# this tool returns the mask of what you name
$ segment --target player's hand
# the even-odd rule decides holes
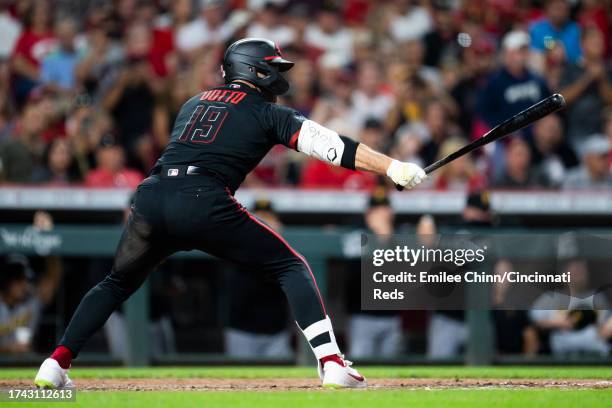
[[[406,163],[393,160],[387,170],[387,175],[395,184],[409,189],[413,188],[424,181],[427,177],[425,171],[419,166],[413,163]]]

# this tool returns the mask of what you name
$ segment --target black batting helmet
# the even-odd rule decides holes
[[[258,38],[246,38],[235,42],[228,47],[224,55],[222,67],[224,72],[224,78],[226,83],[239,79],[247,81],[274,95],[281,95],[285,93],[289,90],[289,84],[280,72],[285,72],[293,67],[294,63],[283,58],[279,49],[274,42],[266,39]]]

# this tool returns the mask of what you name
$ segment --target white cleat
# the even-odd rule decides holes
[[[319,363],[318,367],[319,375],[322,380],[323,387],[330,388],[367,388],[367,381],[358,371],[351,367],[352,362],[344,359],[343,356],[339,356],[339,362],[333,361],[327,361],[323,366]]]
[[[68,376],[69,369],[63,369],[55,359],[47,358],[42,364],[35,378],[34,383],[38,388],[49,389],[69,389],[74,388],[74,385]]]

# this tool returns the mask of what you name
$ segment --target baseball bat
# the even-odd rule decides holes
[[[508,119],[496,126],[481,137],[456,151],[424,168],[425,174],[429,174],[441,167],[474,150],[487,144],[500,139],[527,126],[540,119],[565,107],[565,100],[563,96],[557,93],[550,96],[540,101]],[[397,190],[401,191],[405,188],[396,184]]]

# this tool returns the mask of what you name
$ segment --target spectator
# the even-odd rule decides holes
[[[47,124],[46,116],[42,113],[38,105],[34,103],[30,103],[24,109],[16,125],[12,136],[0,142],[0,178],[7,182],[20,183],[26,183],[30,180],[33,169],[42,156],[44,149],[44,142],[42,138],[42,134]]]
[[[521,137],[516,137],[511,140],[507,147],[506,153],[505,168],[503,172],[494,183],[495,187],[507,189],[527,189],[548,186],[550,183],[545,174],[531,164],[531,152],[528,144]]]
[[[170,8],[168,12],[160,15],[156,18],[154,25],[157,30],[170,30],[174,41],[174,37],[180,28],[189,23],[193,12],[193,0],[176,0],[171,2]]]
[[[11,81],[10,65],[8,60],[2,60],[0,57],[0,143],[12,133],[15,119],[15,108],[12,97],[10,85]]]
[[[135,11],[136,15],[134,19],[135,22],[140,22],[150,29],[150,44],[146,55],[155,77],[159,79],[166,78],[171,72],[177,69],[178,61],[175,51],[174,36],[173,27],[158,27],[155,20],[158,12],[157,5],[153,2],[140,2]],[[181,12],[180,7],[175,7]]]
[[[321,66],[319,77],[325,77],[329,78],[331,83],[323,89],[323,94],[316,101],[310,116],[312,120],[325,125],[330,128],[339,130],[341,134],[352,135],[356,135],[360,128],[355,124],[351,123],[351,102],[353,89],[351,75],[345,72],[323,66]],[[327,85],[322,82],[321,85]]]
[[[433,24],[432,19],[427,9],[421,6],[417,5],[412,0],[402,0],[394,3],[394,7],[389,9],[388,16],[388,32],[395,41],[400,42],[422,38],[426,34],[432,29]]]
[[[25,25],[25,29],[21,34],[15,45],[12,58],[13,70],[15,75],[14,84],[14,90],[17,102],[20,106],[25,102],[27,97],[30,92],[38,83],[40,76],[40,65],[43,59],[49,51],[53,49],[55,42],[51,27],[51,16],[47,0],[36,0],[32,2],[30,9],[24,15],[28,17]]]
[[[92,107],[82,106],[71,112],[67,117],[65,123],[67,139],[70,141],[77,165],[78,169],[78,173],[84,175],[94,167],[96,161],[95,152],[98,147],[103,136],[110,133],[112,130],[111,118],[102,111],[95,111]]]
[[[183,70],[174,74],[170,79],[167,87],[160,94],[156,99],[153,114],[153,119],[152,130],[154,138],[156,151],[161,151],[167,144],[169,140],[172,127],[180,109],[184,102],[200,91],[187,70]]]
[[[224,277],[229,286],[229,317],[228,326],[225,330],[225,351],[229,356],[244,358],[256,358],[260,357],[279,358],[291,356],[292,352],[290,343],[291,333],[288,326],[289,316],[288,305],[284,294],[279,288],[265,281],[264,277],[260,276],[249,267],[244,267]],[[257,199],[252,213],[276,231],[282,230],[282,225],[269,200],[265,199]],[[250,307],[256,303],[258,308]]]
[[[423,163],[421,158],[418,154],[421,149],[422,143],[422,138],[418,133],[409,127],[403,127],[398,131],[392,152],[392,156],[401,161],[412,162],[424,168]]]
[[[564,48],[560,42],[554,42],[552,46],[544,52],[544,67],[540,75],[544,75],[548,88],[554,90],[559,89],[563,73],[568,62],[566,57]]]
[[[357,88],[353,91],[351,99],[351,122],[358,125],[360,129],[367,118],[374,118],[380,120],[384,120],[389,112],[393,104],[393,99],[391,95],[383,89],[381,80],[382,74],[380,67],[376,61],[366,61],[359,65],[358,69]]]
[[[470,138],[479,137],[478,129],[475,129],[474,124],[478,94],[479,90],[483,85],[494,67],[495,45],[488,39],[483,37],[475,40],[472,46],[463,48],[461,59],[462,60],[463,74],[461,78],[456,85],[452,88],[450,92],[459,109],[458,119],[458,123],[464,135]]]
[[[149,28],[142,23],[136,23],[130,26],[126,35],[126,52],[127,60],[119,75],[115,84],[106,95],[103,101],[103,106],[114,118],[120,143],[126,151],[129,164],[144,172],[151,168],[154,161],[153,152],[153,142],[151,137],[156,93],[159,92],[158,81],[155,81],[153,69],[148,57],[151,47],[151,33]],[[138,109],[131,108],[138,105]]]
[[[491,128],[517,113],[527,108],[550,94],[544,80],[535,74],[527,68],[529,37],[527,33],[520,31],[512,31],[503,38],[502,45],[502,56],[503,64],[502,68],[492,74],[480,92],[477,105],[481,116],[487,126]]]
[[[361,284],[358,274],[360,267],[360,258],[353,258],[348,264],[350,271],[348,286],[348,307],[350,315],[348,328],[349,344],[349,353],[356,358],[393,357],[401,351],[403,337],[402,330],[402,320],[397,311],[362,311],[360,305],[360,288]],[[364,215],[365,230],[358,231],[359,237],[363,233],[374,234],[376,239],[384,246],[391,245],[395,229],[394,224],[394,214],[385,187],[379,186],[371,193],[368,209]]]
[[[449,0],[435,0],[433,3],[433,17],[434,25],[433,30],[426,34],[423,39],[425,48],[424,64],[428,66],[440,66],[442,61],[451,59],[458,60],[459,48],[457,41],[457,32],[452,8]]]
[[[281,23],[282,20],[279,5],[269,2],[264,5],[262,9],[258,12],[256,21],[254,23],[250,24],[247,30],[247,37],[267,38],[273,41],[280,47],[284,47],[292,43],[295,38],[295,31],[289,26]]]
[[[311,60],[298,57],[295,66],[288,74],[291,85],[290,93],[287,95],[287,99],[290,101],[290,105],[304,115],[309,116],[315,101],[314,88],[315,67]]]
[[[41,82],[54,90],[66,92],[75,89],[75,67],[80,57],[76,48],[77,22],[68,18],[57,22],[55,30],[55,34],[58,40],[58,44],[55,50],[51,52],[43,59],[41,67]]]
[[[605,2],[601,0],[582,0],[578,17],[578,21],[582,30],[587,27],[592,26],[598,27],[604,38],[606,53],[606,55],[609,55],[610,49],[610,23],[608,20],[608,13]]]
[[[589,270],[586,261],[579,259],[573,259],[568,261],[562,271],[571,273],[571,282],[569,286],[569,294],[558,291],[545,293],[536,299],[529,313],[531,319],[541,331],[550,333],[549,341],[552,352],[557,356],[564,356],[588,353],[605,356],[609,354],[610,346],[601,335],[600,331],[604,326],[610,314],[610,306],[605,298],[594,293],[589,284]]]
[[[597,27],[586,27],[582,33],[582,42],[583,58],[576,63],[571,63],[567,65],[562,75],[560,87],[568,105],[566,109],[567,115],[567,136],[575,149],[579,149],[584,137],[602,131],[601,117],[606,104],[612,105],[612,70],[606,67],[604,57],[604,43],[602,34]]]
[[[563,189],[580,190],[584,190],[595,189],[606,190],[612,187],[612,176],[609,167],[611,144],[603,135],[593,135],[586,141],[582,147],[582,164],[568,174],[563,183]]]
[[[579,161],[575,153],[565,140],[563,133],[563,128],[560,117],[556,114],[552,114],[541,119],[534,124],[533,133],[533,142],[531,146],[532,163],[537,173],[541,172],[550,182],[551,186],[560,186],[566,176],[568,169],[572,168],[578,165]]]
[[[436,67],[424,65],[425,59],[425,53],[426,49],[423,41],[419,39],[416,39],[405,42],[402,46],[404,54],[404,62],[406,63],[408,71],[412,75],[418,75],[421,79],[425,81],[432,90],[439,94],[442,90],[442,78],[438,68]]]
[[[309,25],[304,34],[304,40],[307,45],[323,52],[322,58],[329,56],[333,56],[338,59],[340,65],[345,66],[352,62],[353,56],[353,36],[350,30],[343,26],[339,9],[332,5],[327,5],[318,11],[316,22]]]
[[[13,17],[8,10],[8,6],[3,3],[0,7],[0,37],[2,40],[0,43],[0,60],[5,60],[10,57],[12,51],[21,33],[22,27],[19,21]]]
[[[388,145],[388,140],[386,136],[382,122],[376,119],[370,118],[365,121],[363,128],[358,136],[357,140],[378,151],[387,151],[389,146]]]
[[[568,0],[545,0],[545,13],[544,18],[536,22],[530,27],[531,45],[534,52],[534,57],[540,61],[535,62],[535,66],[540,68],[540,73],[543,68],[543,57],[546,50],[551,49],[554,43],[558,41],[563,45],[567,59],[570,63],[575,63],[579,60],[581,55],[580,40],[580,29],[578,25],[570,19],[570,5]]]
[[[143,178],[143,175],[137,171],[125,167],[125,154],[123,148],[117,145],[112,135],[107,135],[102,138],[100,146],[96,153],[96,160],[97,164],[96,168],[87,174],[85,181],[86,187],[105,187],[136,188]]]
[[[437,190],[462,190],[467,192],[481,189],[485,186],[485,181],[477,171],[474,163],[470,155],[464,155],[445,166],[438,171],[435,177],[434,186]],[[440,147],[436,161],[459,149],[467,143],[464,139],[456,138],[452,138],[444,141]]]
[[[91,97],[95,103],[98,103],[110,86],[114,85],[113,79],[116,74],[124,55],[122,48],[112,40],[106,28],[101,24],[90,28],[86,34],[87,40],[87,46],[83,53],[82,57],[75,68],[75,75],[77,82],[83,86],[83,91]]]
[[[67,139],[56,138],[47,147],[44,156],[44,165],[37,166],[33,171],[31,179],[33,183],[57,185],[66,185],[80,181],[80,176],[78,172],[71,144]]]
[[[138,2],[133,0],[115,0],[115,2],[108,7],[102,9],[105,15],[108,32],[114,40],[121,40],[126,29],[129,24],[136,20],[136,9],[138,5]]]
[[[449,120],[446,108],[441,100],[434,99],[430,101],[425,108],[424,119],[426,134],[426,140],[419,154],[426,165],[433,163],[439,156],[440,149],[445,140],[452,136],[457,136],[452,124]]]
[[[229,40],[234,33],[236,27],[233,25],[234,21],[230,19],[226,19],[228,9],[226,0],[200,0],[200,14],[196,19],[180,28],[177,33],[176,44],[178,49],[184,53],[189,54],[199,51],[203,47],[207,45],[219,45],[224,43]]]
[[[422,123],[425,109],[429,100],[433,98],[434,93],[430,84],[417,74],[409,75],[407,66],[405,65],[401,68],[405,73],[405,77],[393,88],[395,99],[387,117],[386,123],[389,130],[394,131],[401,132],[406,125],[410,126],[425,127]]]

